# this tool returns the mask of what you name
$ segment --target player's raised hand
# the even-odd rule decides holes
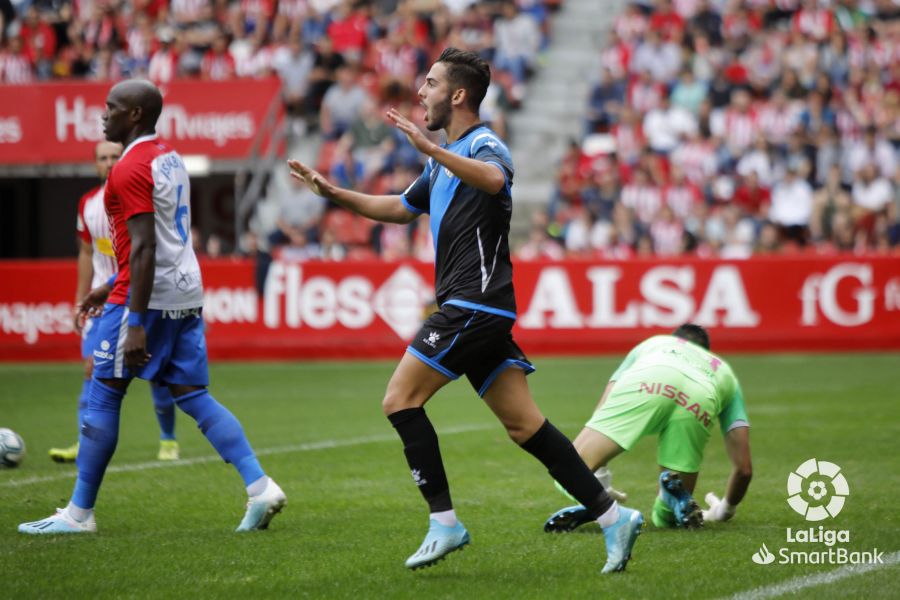
[[[709,522],[718,521],[723,522],[728,520],[733,517],[736,511],[735,507],[730,505],[727,500],[718,498],[714,493],[710,492],[705,495],[705,500],[709,508],[706,510],[702,511],[704,522]]]
[[[318,195],[327,198],[333,198],[336,192],[337,188],[323,176],[319,173],[301,162],[296,160],[288,160],[287,163],[290,169],[290,174],[293,178],[301,181],[305,181],[312,191]]]
[[[404,133],[412,145],[420,152],[426,153],[433,144],[423,133],[419,128],[401,114],[394,108],[390,108],[386,113],[387,118],[402,132]]]

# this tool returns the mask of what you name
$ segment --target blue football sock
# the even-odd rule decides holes
[[[77,460],[78,474],[71,502],[80,508],[93,509],[104,474],[117,445],[121,405],[124,393],[108,386],[94,379],[91,384],[90,401],[79,439],[80,446]]]
[[[153,400],[155,411],[160,428],[160,439],[165,440],[175,440],[175,406],[173,397],[167,386],[163,385],[150,384],[151,393]]]
[[[205,388],[179,397],[175,399],[176,404],[196,421],[201,431],[224,460],[236,467],[247,487],[265,475],[251,447],[237,418],[210,395]]]
[[[89,404],[91,385],[91,379],[84,379],[78,402],[78,432],[80,433],[83,425],[85,416],[87,412]]]

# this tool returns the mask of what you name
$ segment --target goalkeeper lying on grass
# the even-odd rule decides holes
[[[628,496],[612,488],[608,463],[619,454],[630,449],[645,435],[658,435],[659,490],[652,512],[652,521],[658,527],[700,527],[705,521],[725,521],[731,518],[747,490],[752,474],[748,421],[739,382],[726,362],[709,351],[709,336],[704,328],[686,323],[671,334],[651,337],[632,349],[611,378],[593,415],[574,441],[575,449],[614,499],[623,503]],[[702,511],[692,496],[710,431],[716,417],[722,430],[727,454],[733,466],[723,499],[707,493],[708,510]],[[592,520],[583,506],[572,506],[557,511],[545,523],[545,532],[570,531]]]

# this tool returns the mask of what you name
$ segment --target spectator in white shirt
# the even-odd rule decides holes
[[[662,154],[668,154],[677,146],[682,136],[690,136],[697,131],[698,125],[696,117],[689,111],[681,107],[672,105],[668,96],[664,95],[659,106],[646,114],[643,123],[643,131],[651,149]]]
[[[884,211],[893,200],[894,193],[890,181],[878,175],[875,165],[867,164],[857,172],[857,178],[852,187],[851,194],[854,216],[858,219],[870,213],[876,213]]]
[[[519,11],[514,1],[508,0],[503,4],[501,17],[496,20],[494,24],[495,64],[498,69],[509,71],[517,83],[523,83],[528,72],[534,65],[540,45],[541,38],[538,24],[532,15]]]
[[[649,71],[653,79],[658,82],[668,84],[675,81],[681,68],[682,62],[682,51],[678,45],[670,41],[662,41],[657,31],[649,30],[645,37],[645,41],[638,46],[631,62],[630,69],[634,74],[645,70]]]
[[[813,207],[813,191],[808,182],[798,176],[795,165],[789,165],[783,180],[777,183],[773,189],[771,207],[769,214],[770,219],[781,227],[783,237],[803,244],[806,240]]]
[[[877,137],[877,130],[874,126],[866,129],[863,139],[853,144],[847,152],[843,179],[847,182],[856,175],[858,171],[867,165],[874,164],[878,169],[880,176],[890,179],[894,176],[897,168],[897,151],[885,140]]]
[[[364,104],[369,98],[365,90],[358,84],[355,70],[347,65],[337,69],[337,82],[330,87],[323,98],[320,115],[320,124],[323,135],[329,139],[337,139],[358,119]]]

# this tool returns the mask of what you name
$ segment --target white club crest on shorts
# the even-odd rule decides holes
[[[803,463],[788,476],[787,487],[788,495],[787,502],[795,512],[804,516],[807,521],[820,521],[837,516],[841,511],[849,492],[849,486],[838,465],[833,463],[812,458]]]
[[[102,340],[100,344],[101,349],[105,352],[109,350],[110,346],[110,342],[107,340]]]

